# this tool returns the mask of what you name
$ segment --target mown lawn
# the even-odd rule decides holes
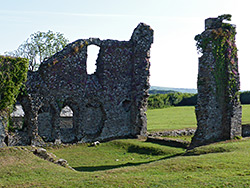
[[[194,106],[184,106],[182,107],[173,107],[161,109],[153,109],[147,111],[148,125],[148,131],[151,132],[165,130],[183,129],[186,128],[196,128],[197,126],[196,118],[195,114],[195,110]],[[250,105],[242,105],[242,124],[250,124]]]
[[[154,131],[167,130],[179,129],[190,128],[195,128],[196,126],[196,119],[194,111],[195,110],[194,106],[187,106],[183,107],[170,107],[168,108],[148,110],[147,112],[148,124],[148,131],[150,132]]]
[[[250,187],[250,138],[243,138],[245,139],[222,142],[200,147],[190,151],[183,150],[185,149],[166,146],[145,142],[144,140],[128,139],[116,140],[104,143],[96,147],[90,147],[86,144],[45,148],[50,152],[56,154],[58,158],[65,158],[75,171],[59,166],[39,158],[28,151],[31,147],[14,147],[0,148],[0,187],[66,187],[125,187],[129,188],[134,187],[183,187]],[[148,110],[149,128],[152,131],[170,129],[180,129],[190,127],[195,127],[194,107],[175,107],[166,109],[152,110]],[[243,105],[243,124],[250,124],[250,105]]]
[[[184,152],[184,149],[171,147],[166,147],[161,145],[145,142],[141,140],[131,139],[123,140],[116,140],[109,142],[100,144],[102,146],[92,147],[88,147],[85,145],[78,145],[62,148],[49,148],[48,151],[52,152],[58,156],[67,160],[72,167],[78,171],[83,171],[87,172],[105,170],[112,169],[129,166],[136,166],[158,160],[162,158],[175,156],[180,154]],[[70,149],[70,153],[68,152]]]
[[[242,122],[243,126],[245,124],[250,124],[250,105],[242,105]]]
[[[69,147],[50,148],[49,151],[56,153],[58,157],[64,157],[77,171],[73,171],[51,163],[39,158],[27,151],[22,150],[20,147],[4,148],[0,149],[0,187],[101,187],[185,187],[250,187],[250,159],[249,155],[250,147],[250,138],[244,140],[223,142],[202,147],[186,152],[182,149],[165,146],[161,146],[137,140],[118,140],[102,144],[93,148],[83,144]]]

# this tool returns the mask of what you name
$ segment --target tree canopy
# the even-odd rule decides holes
[[[48,32],[41,32],[39,31],[33,34],[31,34],[29,38],[19,46],[17,50],[10,52],[6,52],[6,54],[12,56],[16,57],[20,57],[29,59],[29,70],[33,71],[37,70],[41,62],[45,60],[47,58],[60,51],[66,46],[69,41],[64,36],[64,35],[58,32],[55,33],[49,30]]]

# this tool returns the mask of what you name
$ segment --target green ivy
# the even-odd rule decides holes
[[[20,88],[22,88],[22,92],[24,92],[24,84],[27,78],[27,74],[29,62],[27,59],[10,57],[0,56],[0,106],[0,111],[4,110],[12,106],[16,101],[16,99],[20,91]]]
[[[235,98],[239,99],[238,67],[237,62],[238,61],[237,56],[237,49],[235,43],[235,39],[236,31],[235,26],[228,23],[223,23],[223,20],[231,21],[231,15],[227,14],[218,17],[218,22],[221,22],[221,27],[212,29],[212,33],[209,37],[202,35],[196,35],[195,39],[197,42],[196,44],[198,52],[204,53],[207,49],[212,47],[212,52],[216,62],[214,74],[216,82],[216,90],[220,97],[221,96],[226,95],[231,96],[231,99]],[[227,88],[224,87],[227,86]]]

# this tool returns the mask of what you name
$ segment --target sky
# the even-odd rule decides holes
[[[154,31],[154,42],[151,48],[151,53],[150,82],[151,86],[156,86],[180,88],[197,88],[198,61],[198,56],[194,39],[195,35],[199,34],[204,31],[204,20],[209,17],[216,17],[223,14],[232,14],[232,19],[231,23],[236,25],[237,29],[236,43],[238,48],[239,68],[241,83],[241,90],[250,90],[250,82],[248,50],[250,42],[249,31],[248,9],[249,5],[248,0],[119,0],[23,0],[0,0],[0,55],[4,55],[4,52],[14,50],[28,38],[32,34],[39,31],[46,32],[49,30],[62,33],[71,42],[80,39],[86,39],[92,37],[103,39],[113,39],[122,41],[129,40],[135,27],[141,22],[148,24]],[[94,72],[95,68],[95,62],[99,48],[92,45],[88,47],[88,73]]]

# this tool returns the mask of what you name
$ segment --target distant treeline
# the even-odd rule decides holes
[[[154,90],[149,90],[149,94],[162,94],[173,93],[177,91],[169,90],[158,90],[152,89]]]
[[[172,93],[162,94],[152,94],[149,96],[148,103],[148,108],[152,109],[159,108],[164,108],[172,106],[182,106],[195,105],[197,101],[197,94],[184,93],[176,92],[170,92]]]
[[[240,92],[240,98],[241,104],[250,104],[250,91],[246,91],[244,92]]]
[[[164,108],[172,106],[191,106],[196,105],[197,101],[197,94],[183,93],[170,91],[164,94],[159,93],[155,94],[150,94],[148,101],[148,107],[149,109]],[[240,92],[240,100],[242,104],[250,104],[250,91],[246,91],[244,92]],[[152,90],[155,92],[158,90]]]

